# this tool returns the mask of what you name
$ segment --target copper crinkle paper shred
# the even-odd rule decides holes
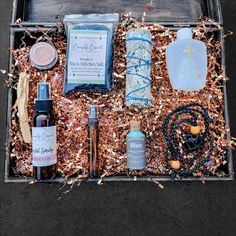
[[[29,75],[28,114],[29,124],[31,128],[34,114],[34,100],[36,96],[36,83],[46,81],[51,83],[52,96],[57,127],[58,157],[58,173],[67,180],[71,175],[84,180],[88,175],[88,132],[87,128],[88,106],[95,103],[98,107],[100,123],[99,128],[99,155],[102,166],[102,177],[120,174],[133,175],[168,175],[170,170],[166,169],[164,155],[166,144],[162,131],[163,120],[169,112],[178,106],[193,102],[197,102],[207,108],[211,119],[210,132],[214,141],[214,148],[208,168],[206,173],[195,173],[195,175],[215,175],[222,176],[226,174],[219,169],[219,166],[226,164],[226,150],[231,147],[233,141],[227,140],[228,128],[224,116],[224,96],[222,87],[227,78],[221,64],[221,42],[216,38],[221,26],[209,19],[202,19],[194,30],[194,38],[206,42],[208,53],[208,73],[206,87],[199,92],[188,92],[174,91],[171,87],[166,67],[165,52],[167,45],[175,39],[177,33],[159,24],[145,25],[137,22],[134,18],[122,15],[114,39],[114,88],[112,92],[103,94],[95,92],[88,92],[78,91],[68,95],[63,94],[64,70],[65,66],[67,41],[62,23],[55,29],[46,32],[39,28],[36,33],[30,32],[18,23],[24,30],[18,39],[20,45],[15,49],[11,49],[14,59],[14,64],[7,85],[15,91],[20,72],[25,72]],[[125,39],[127,31],[131,28],[145,28],[151,31],[153,47],[152,49],[151,86],[152,103],[151,107],[142,109],[128,108],[125,103],[126,57],[126,50]],[[27,177],[32,176],[31,153],[31,144],[24,143],[20,128],[17,109],[13,105],[11,118],[10,137],[11,147],[10,154],[13,172],[17,176],[22,175]],[[129,121],[134,118],[142,121],[142,131],[146,134],[147,142],[147,168],[142,171],[128,171],[126,165],[126,137],[129,130]],[[29,49],[36,41],[41,36],[53,43],[59,55],[59,61],[52,70],[39,70],[32,66],[29,60]],[[206,23],[210,23],[215,26],[211,28],[206,27]]]

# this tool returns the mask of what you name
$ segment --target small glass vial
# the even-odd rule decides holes
[[[95,105],[90,105],[89,110],[88,126],[89,140],[89,157],[90,167],[89,174],[90,172],[90,177],[99,177],[100,171],[100,162],[98,152],[98,125],[97,106]]]
[[[39,181],[41,180],[50,179],[54,177],[56,173],[57,154],[56,143],[56,129],[55,122],[53,116],[53,110],[52,101],[50,95],[50,83],[37,83],[37,98],[35,102],[35,106],[36,114],[33,121],[32,134],[32,154],[33,174],[34,178]]]
[[[140,122],[138,121],[131,121],[130,124],[130,131],[127,136],[127,167],[131,170],[141,170],[145,168],[146,166],[146,143],[145,136],[140,130]]]

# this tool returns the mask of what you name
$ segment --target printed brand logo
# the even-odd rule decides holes
[[[102,45],[98,46],[93,45],[95,44],[86,45],[86,44],[82,46],[78,46],[76,43],[73,47],[73,50],[78,52],[79,53],[93,54],[98,52],[103,49],[103,46]]]
[[[38,134],[40,133],[34,134],[33,133],[33,137],[34,141],[42,142],[49,141],[49,140],[54,138],[54,135],[53,134],[49,134],[46,132],[41,132],[43,133]]]

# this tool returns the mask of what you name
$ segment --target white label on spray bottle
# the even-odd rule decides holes
[[[53,165],[57,163],[57,159],[56,140],[56,126],[51,126],[49,127],[33,127],[32,130],[32,162],[33,166],[41,167]]]

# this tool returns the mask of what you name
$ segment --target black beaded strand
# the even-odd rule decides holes
[[[203,167],[205,163],[209,161],[213,150],[213,141],[209,131],[210,122],[210,118],[206,110],[203,106],[198,103],[191,103],[186,105],[180,106],[175,109],[167,115],[163,123],[162,129],[165,139],[167,143],[167,147],[165,153],[166,168],[171,170],[172,178],[174,182],[176,175],[182,177],[187,177],[195,172],[199,169]],[[198,122],[198,115],[201,115],[203,117],[205,125],[205,129],[204,133],[199,136],[191,136],[190,134],[186,134],[187,140],[185,143],[191,142],[191,145],[181,149],[179,147],[179,140],[176,139],[175,134],[176,131],[181,124],[188,124],[192,126],[197,126]],[[179,161],[183,164],[190,164],[196,162],[202,155],[208,143],[209,145],[209,150],[206,156],[202,160],[195,164],[193,168],[184,168],[182,164],[181,169],[175,169],[171,167],[169,157],[169,153],[171,156],[171,160],[175,161]],[[189,159],[184,159],[184,154],[189,154],[189,152],[194,153],[193,158]],[[188,114],[191,117],[181,119],[181,116]]]

